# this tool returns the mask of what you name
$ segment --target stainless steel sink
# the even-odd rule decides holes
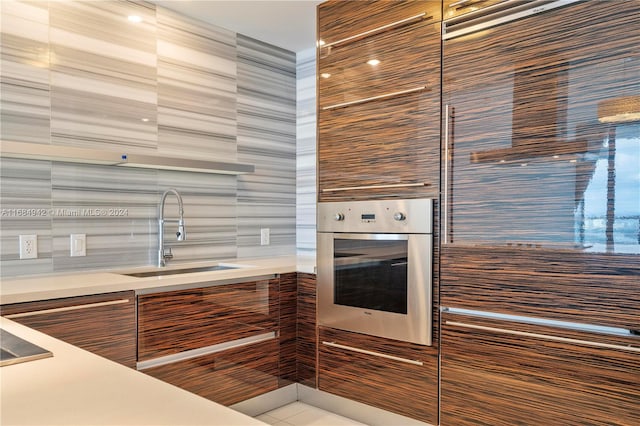
[[[3,329],[0,329],[0,366],[4,366],[14,364],[45,358],[54,356],[50,351],[49,351],[12,334]]]
[[[237,269],[239,268],[234,266],[220,265],[215,265],[213,266],[197,267],[178,269],[160,269],[151,271],[130,273],[125,273],[121,275],[125,275],[135,277],[147,277],[160,276],[191,273],[202,272],[225,270],[232,269]]]

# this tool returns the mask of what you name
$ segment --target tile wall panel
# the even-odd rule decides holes
[[[2,159],[1,208],[40,208],[46,214],[38,217],[2,217],[0,275],[6,277],[45,272],[112,268],[156,263],[157,251],[157,206],[164,189],[175,186],[184,197],[188,239],[183,242],[171,242],[172,229],[167,229],[167,243],[174,248],[174,262],[295,253],[296,181],[296,54],[178,15],[147,2],[117,1],[2,2],[0,97],[0,139],[110,149],[239,161],[256,165],[256,174],[241,177],[180,172],[141,170],[77,164]],[[18,260],[18,235],[38,233],[40,260]],[[87,233],[87,257],[69,257],[70,233]],[[260,227],[271,229],[271,245],[260,247]],[[143,17],[143,22],[133,26],[125,17],[134,13]],[[166,214],[175,214],[175,200],[169,197]]]
[[[157,76],[156,33],[155,4],[144,2],[118,1],[49,2],[51,61],[51,135],[53,144],[143,152],[155,151],[157,147]],[[128,21],[127,15],[139,15],[143,21],[136,24]]]
[[[317,197],[316,178],[316,49],[312,48],[297,53],[296,64],[297,101],[296,136],[296,166],[297,170],[296,189],[296,236],[297,253],[303,255],[316,255],[316,201]]]
[[[238,176],[238,253],[240,257],[266,256],[295,254],[296,177],[296,59],[293,53],[238,34],[237,43],[238,83],[238,161],[255,164],[256,173]],[[271,240],[268,246],[260,246],[260,228],[270,228]]]
[[[31,2],[1,1],[0,9],[0,139],[5,140],[50,144],[50,104],[49,81],[49,34],[48,27],[49,15],[47,2]]]
[[[52,272],[52,255],[51,218],[50,212],[51,204],[51,162],[41,161],[1,158],[0,166],[0,276],[7,276],[21,274],[31,274]],[[20,234],[37,234],[38,259],[19,259],[19,238]]]
[[[157,204],[163,191],[171,187],[177,189],[182,196],[187,239],[178,243],[174,237],[175,229],[170,224],[165,227],[165,244],[173,249],[174,262],[225,259],[237,257],[236,245],[237,231],[236,193],[237,187],[235,176],[166,171],[159,171],[158,178],[158,195],[156,199]],[[178,212],[176,198],[170,195],[167,199],[165,210],[165,217],[178,217]],[[157,236],[156,225],[154,221],[154,237],[153,254],[155,263]]]
[[[142,265],[151,263],[156,231],[155,225],[157,198],[157,171],[149,170],[54,162],[52,168],[52,214],[54,271],[63,271],[107,268],[130,265]],[[70,237],[71,233],[86,234],[86,257],[70,257]]]
[[[236,38],[233,32],[184,17],[164,8],[157,8],[158,32],[158,148],[161,154],[182,156],[186,155],[221,161],[235,161],[237,156],[236,139]]]

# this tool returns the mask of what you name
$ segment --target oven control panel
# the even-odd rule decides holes
[[[324,202],[318,204],[318,232],[387,233],[432,233],[433,199],[409,199],[403,200],[348,201],[344,202]]]

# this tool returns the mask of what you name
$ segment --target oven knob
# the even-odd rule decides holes
[[[342,221],[346,218],[345,217],[343,213],[336,213],[334,217],[334,220],[338,221]]]
[[[405,214],[401,212],[398,212],[394,214],[393,218],[397,221],[402,221],[406,219],[406,218]]]

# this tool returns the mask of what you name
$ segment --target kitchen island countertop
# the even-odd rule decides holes
[[[222,425],[265,425],[262,422],[226,407],[111,361],[4,318],[0,318],[0,326],[11,333],[52,352],[54,357],[0,367],[0,424],[8,426],[13,425]]]

